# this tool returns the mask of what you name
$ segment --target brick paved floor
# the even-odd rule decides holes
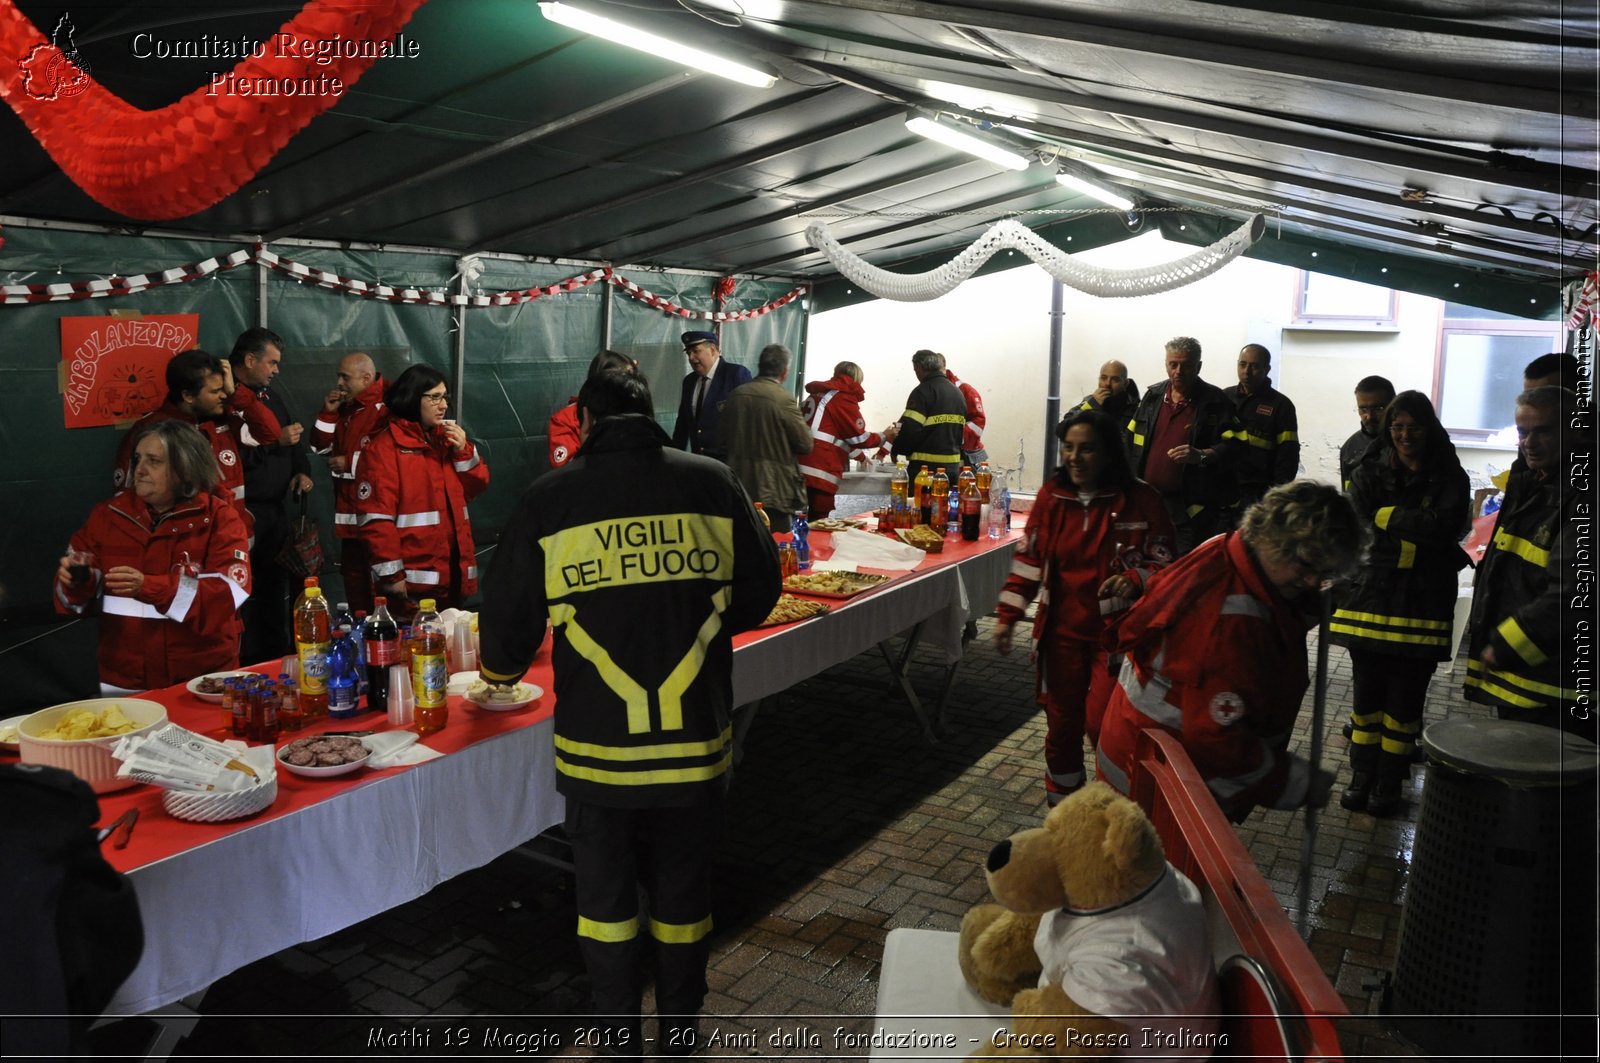
[[[1040,772],[1044,723],[1024,653],[1002,658],[991,648],[992,620],[984,620],[953,687],[944,742],[927,745],[907,705],[888,696],[882,662],[875,654],[844,663],[793,688],[755,720],[732,782],[728,836],[717,865],[717,920],[704,1029],[718,1036],[705,1055],[836,1056],[835,1033],[868,1030],[884,934],[895,927],[956,928],[965,909],[985,897],[983,859],[996,841],[1040,821],[1045,809]],[[203,1018],[178,1050],[184,1055],[284,1057],[592,1055],[580,1045],[588,993],[572,930],[576,916],[566,873],[510,853],[382,916],[251,964],[216,984],[202,1001]],[[1409,1055],[1378,1019],[1373,985],[1392,965],[1422,777],[1417,771],[1401,815],[1386,821],[1332,807],[1320,815],[1311,878],[1310,947],[1356,1016],[1340,1032],[1350,1059]],[[1258,811],[1238,830],[1291,917],[1296,916],[1304,816]],[[1347,777],[1341,734],[1350,681],[1347,656],[1333,649],[1324,757]],[[1479,712],[1458,698],[1460,675],[1440,671],[1430,689],[1427,719]],[[97,1033],[97,1048],[109,1058],[125,1054],[149,1024],[128,1019]],[[930,655],[917,688],[931,701],[936,671]],[[1309,696],[1294,743],[1309,744]]]

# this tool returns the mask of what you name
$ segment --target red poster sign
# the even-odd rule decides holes
[[[61,319],[63,414],[67,429],[106,425],[132,420],[160,405],[166,393],[164,370],[172,355],[198,346],[198,313],[125,318],[102,316],[65,317]]]

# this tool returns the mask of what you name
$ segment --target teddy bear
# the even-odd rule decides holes
[[[976,1056],[1196,1055],[1195,1045],[1214,1044],[1220,1001],[1202,896],[1193,883],[1167,861],[1154,827],[1138,805],[1099,781],[1072,794],[1050,810],[1042,827],[1023,831],[999,843],[988,856],[986,875],[997,904],[981,904],[966,913],[959,934],[959,963],[966,982],[978,996],[1012,1009],[1011,1032],[997,1031]]]

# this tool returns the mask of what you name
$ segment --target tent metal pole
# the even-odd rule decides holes
[[[464,412],[465,338],[465,326],[467,318],[467,308],[463,305],[452,308],[452,318],[455,328],[454,368],[451,390],[453,402],[452,414],[456,420],[462,419]],[[456,290],[458,294],[466,296],[468,283],[467,272],[458,261],[458,272],[456,278]]]
[[[613,286],[606,282],[603,286],[602,311],[602,349],[612,349],[613,326],[614,319]]]
[[[1058,280],[1052,280],[1049,345],[1049,361],[1046,402],[1045,449],[1040,476],[1047,475],[1057,464],[1056,449],[1054,442],[1056,427],[1061,415],[1060,385],[1064,306],[1064,285]]]
[[[267,290],[269,269],[265,264],[258,261],[256,265],[256,326],[263,328],[268,328]]]

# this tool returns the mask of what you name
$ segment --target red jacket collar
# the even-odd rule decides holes
[[[853,378],[841,373],[835,375],[827,381],[817,381],[809,383],[805,386],[807,393],[813,396],[820,396],[830,391],[837,391],[841,394],[858,402],[864,398],[864,390],[861,384],[857,383]]]

